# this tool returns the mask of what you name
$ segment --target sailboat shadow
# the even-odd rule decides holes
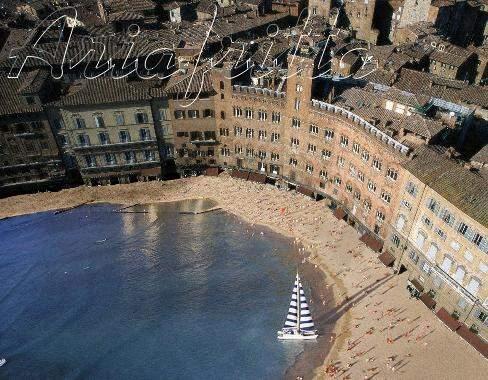
[[[390,280],[396,276],[393,274],[384,277],[369,285],[357,292],[353,295],[347,298],[341,303],[324,314],[320,316],[317,320],[319,326],[323,326],[330,325],[334,323],[338,320],[349,310],[356,304],[361,301],[373,292],[390,281]]]

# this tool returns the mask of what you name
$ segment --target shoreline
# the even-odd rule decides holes
[[[271,226],[264,223],[256,223],[246,217],[221,206],[217,199],[204,197],[200,198],[190,197],[175,200],[162,200],[155,202],[134,204],[130,202],[124,203],[113,203],[100,200],[94,200],[65,208],[51,209],[39,212],[53,212],[57,214],[75,209],[79,207],[101,204],[106,204],[123,207],[112,212],[124,212],[120,210],[129,210],[133,207],[153,204],[182,202],[196,200],[211,201],[216,203],[209,209],[181,212],[191,215],[197,215],[208,212],[217,211],[223,211],[245,222],[254,230],[260,229],[269,230],[290,240],[292,252],[280,255],[283,260],[292,260],[300,270],[302,281],[310,286],[309,303],[312,309],[314,321],[319,334],[318,340],[311,342],[307,342],[307,347],[296,357],[294,363],[287,368],[283,374],[285,379],[295,380],[297,377],[312,378],[315,370],[321,366],[332,347],[329,337],[335,335],[335,328],[328,323],[322,324],[328,307],[334,304],[333,291],[322,291],[318,289],[327,289],[326,274],[321,267],[310,261],[312,253],[308,250],[291,234],[275,226]],[[0,221],[24,215],[30,215],[37,212],[8,216],[0,219]],[[327,328],[332,328],[332,332],[323,330]],[[328,300],[322,304],[323,299]]]
[[[404,287],[407,274],[395,275],[378,261],[377,256],[359,240],[358,233],[344,222],[336,220],[324,202],[316,202],[300,194],[277,189],[271,186],[234,179],[224,173],[217,177],[196,177],[164,182],[152,182],[100,187],[67,189],[57,193],[44,193],[0,199],[0,218],[69,207],[92,199],[96,203],[113,203],[122,204],[172,202],[193,199],[213,199],[225,211],[242,219],[253,226],[260,225],[293,240],[296,244],[305,249],[297,258],[306,260],[308,268],[315,270],[306,275],[307,280],[314,278],[316,273],[322,279],[317,284],[307,281],[312,287],[312,299],[316,306],[325,292],[328,298],[321,317],[313,310],[316,324],[322,328],[333,326],[333,331],[326,331],[327,337],[318,343],[317,355],[301,354],[287,371],[284,377],[294,379],[298,376],[305,378],[388,378],[394,374],[395,378],[410,379],[416,377],[436,376],[443,378],[466,376],[480,380],[488,369],[488,361],[481,357],[475,350],[446,328],[421,302],[410,299]]]
[[[94,200],[65,208],[44,210],[39,212],[52,212],[56,213],[72,210],[79,207],[101,204],[107,204],[115,206],[125,206],[117,210],[112,211],[128,210],[132,207],[163,203],[175,203],[195,200],[212,201],[217,205],[209,209],[184,212],[190,215],[194,215],[214,211],[223,211],[245,222],[254,230],[260,229],[269,230],[290,240],[291,247],[294,251],[280,256],[283,260],[291,259],[300,270],[302,281],[310,286],[309,302],[312,309],[314,321],[319,333],[317,341],[307,343],[307,347],[296,357],[294,363],[285,369],[284,378],[293,380],[298,377],[307,378],[312,378],[315,370],[321,366],[332,347],[329,337],[335,335],[336,329],[328,323],[320,324],[327,312],[327,308],[334,304],[333,291],[322,292],[318,289],[327,289],[326,274],[321,267],[310,261],[312,253],[303,246],[296,237],[282,229],[262,223],[256,223],[246,217],[221,206],[217,199],[204,197],[200,198],[190,197],[174,200],[162,200],[155,202],[134,204],[130,202],[122,203],[115,203],[99,200]],[[20,216],[34,214],[32,213],[9,216],[0,219],[0,221]],[[332,328],[332,331],[324,331],[325,328]],[[322,304],[323,299],[328,300]]]

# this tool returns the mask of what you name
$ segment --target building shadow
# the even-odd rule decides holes
[[[361,301],[373,292],[387,283],[396,276],[394,274],[390,274],[365,287],[351,296],[346,298],[343,302],[326,313],[318,320],[319,324],[323,326],[328,325],[334,323],[342,317],[346,312],[350,310],[353,306]]]

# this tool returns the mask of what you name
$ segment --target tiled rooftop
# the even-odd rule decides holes
[[[443,99],[450,102],[470,104],[479,106],[484,108],[488,108],[488,89],[484,87],[469,85],[461,81],[445,79],[429,73],[421,72],[403,68],[394,84],[396,88],[413,93],[425,95]]]
[[[465,213],[485,227],[488,227],[488,191],[486,191],[488,186],[488,179],[478,172],[474,172],[465,167],[454,160],[450,159],[445,155],[439,154],[428,147],[420,147],[416,153],[416,157],[411,160],[404,163],[404,167],[416,177]]]
[[[77,81],[69,86],[59,100],[54,101],[51,105],[63,107],[64,106],[101,105],[109,103],[130,102],[134,101],[151,100],[151,85],[155,86],[160,83],[157,81],[145,81],[142,83],[138,81],[132,82],[125,79],[120,79],[116,80],[110,77],[102,77],[94,79]]]
[[[32,85],[33,78],[31,73],[22,73],[18,79],[11,78],[7,78],[7,73],[0,73],[0,116],[7,115],[11,115],[25,113],[38,112],[42,110],[41,105],[35,104],[28,104],[25,98],[21,94],[22,90]]]

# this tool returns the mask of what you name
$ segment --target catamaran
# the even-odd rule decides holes
[[[292,298],[290,304],[287,317],[283,328],[278,333],[278,339],[285,340],[312,340],[318,337],[307,302],[298,273],[297,273],[292,294]],[[299,293],[301,297],[297,297]]]

